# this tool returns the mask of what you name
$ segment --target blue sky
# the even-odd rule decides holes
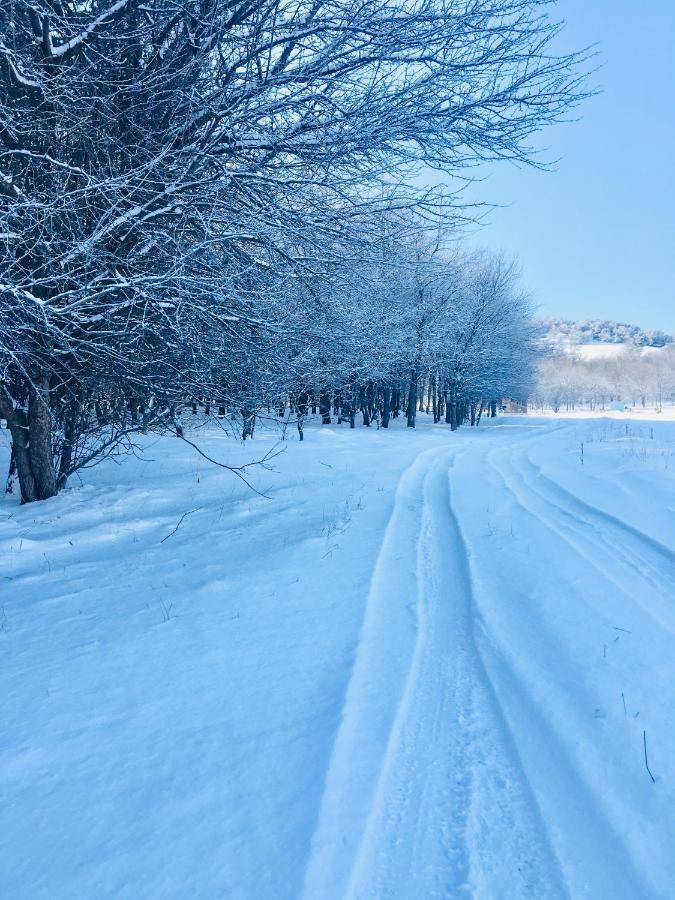
[[[576,48],[597,42],[600,70],[593,79],[603,93],[587,101],[579,111],[580,121],[550,128],[542,136],[550,158],[559,160],[552,172],[516,168],[506,163],[490,167],[490,178],[470,188],[469,197],[506,206],[489,212],[487,224],[471,237],[472,244],[500,249],[521,259],[524,285],[530,290],[541,314],[571,318],[612,318],[675,333],[675,0],[561,0],[551,11],[567,21],[563,45]]]

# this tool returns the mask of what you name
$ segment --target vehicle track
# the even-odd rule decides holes
[[[422,453],[402,478],[372,580],[362,632],[336,738],[306,872],[305,899],[389,898],[493,897],[494,884],[509,884],[510,898],[566,896],[559,866],[513,741],[476,648],[473,635],[473,601],[464,545],[451,505],[448,452]]]
[[[555,644],[555,634],[547,635],[546,619],[537,619],[537,583],[528,581],[526,556],[520,563],[523,579],[516,589],[521,599],[534,607],[537,644],[548,641],[551,659],[558,659],[555,670],[540,672],[547,681],[548,698],[556,697],[553,708],[579,720],[572,734],[561,733],[547,708],[532,695],[533,668],[514,664],[502,643],[502,634],[486,626],[477,608],[475,619],[478,648],[486,669],[515,729],[521,757],[549,828],[572,896],[626,898],[655,896],[634,866],[623,835],[614,827],[623,817],[617,809],[610,810],[586,781],[577,757],[579,741],[587,726],[575,696],[567,696],[566,684],[573,684],[578,691],[583,674],[567,657],[565,644]],[[596,529],[587,520],[594,510],[584,504],[586,516],[580,517],[551,499],[530,475],[527,445],[488,448],[481,469],[493,480],[502,503],[512,501],[510,519],[518,532],[535,535],[539,555],[545,547],[559,568],[560,603],[575,595],[580,605],[593,602],[589,594],[579,594],[575,585],[579,566],[569,566],[572,581],[568,581],[562,559],[574,554],[595,571],[595,592],[599,581],[607,585],[604,595],[612,598],[617,611],[635,606],[648,613],[654,628],[671,630],[673,620],[666,599],[673,594],[655,592],[648,562],[641,555],[637,564],[635,543],[643,554],[645,546],[656,555],[650,563],[664,562],[660,547],[654,549],[650,538],[643,544],[630,527],[626,531],[610,516],[607,523],[618,532],[610,545],[603,542],[603,514],[599,511]],[[596,847],[597,855],[592,867],[578,865],[575,850],[579,845]],[[483,588],[480,607],[499,605],[500,600],[490,579],[487,597]],[[465,539],[471,567],[486,549]],[[601,762],[587,745],[588,763],[596,768]],[[666,591],[667,577],[657,580],[661,592]],[[558,549],[561,540],[568,550],[564,558]],[[594,693],[586,686],[590,703]]]
[[[624,596],[630,605],[636,604],[662,627],[675,634],[675,612],[671,600],[675,593],[675,562],[672,554],[667,548],[618,519],[582,501],[540,473],[526,455],[519,457],[512,451],[498,463],[499,452],[492,451],[489,456],[491,466],[518,504],[530,515],[564,541],[619,593]]]

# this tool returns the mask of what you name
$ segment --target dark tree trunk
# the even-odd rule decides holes
[[[454,397],[454,389],[444,391],[445,409],[445,422],[450,425],[452,430],[455,430],[456,426],[456,415]]]
[[[493,418],[497,416],[497,401],[495,400],[491,400],[490,403],[490,417]]]
[[[434,425],[439,421],[438,410],[438,400],[437,381],[436,376],[431,376],[430,384],[431,404]]]
[[[243,422],[242,435],[243,440],[249,439],[253,437],[255,422],[255,412],[245,408],[242,411]]]
[[[373,381],[369,381],[366,387],[366,404],[368,411],[369,420],[372,421],[377,416],[375,385]]]
[[[446,408],[446,423],[450,424],[452,432],[456,430],[458,426],[458,420],[457,403],[455,395],[455,388],[451,387],[448,397]]]
[[[322,424],[326,425],[331,425],[331,398],[330,393],[326,390],[322,388],[319,398],[319,409],[322,420]]]
[[[21,499],[22,503],[28,503],[38,499],[28,448],[29,433],[28,418],[23,410],[17,409],[8,414],[2,413],[7,420],[12,440],[12,455],[19,482]]]
[[[391,389],[388,384],[383,387],[382,425],[383,428],[388,428],[390,418],[391,396]]]
[[[57,493],[57,482],[52,451],[49,382],[47,377],[43,376],[36,379],[29,389],[28,412],[20,408],[15,409],[9,397],[0,396],[0,416],[6,419],[12,440],[11,463],[18,477],[22,503],[51,498]]]
[[[11,444],[10,457],[10,461],[6,485],[6,494],[13,494],[14,482],[14,478],[16,477],[17,473],[15,450],[13,442]]]
[[[73,452],[77,434],[77,424],[80,413],[76,405],[65,418],[63,444],[61,448],[57,486],[60,491],[65,486],[72,467]]]
[[[417,398],[418,378],[416,371],[411,371],[410,375],[408,391],[407,418],[407,427],[415,428]]]
[[[35,487],[36,499],[47,499],[57,494],[57,483],[52,452],[51,433],[51,418],[49,406],[49,378],[44,376],[36,381],[30,393],[29,404],[29,445],[28,449]]]
[[[363,419],[363,426],[370,427],[370,411],[368,406],[366,389],[362,385],[359,389],[359,407],[361,411]]]

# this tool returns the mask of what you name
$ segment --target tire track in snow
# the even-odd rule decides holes
[[[342,900],[355,854],[367,816],[370,802],[414,650],[415,630],[416,574],[415,548],[422,507],[422,486],[429,462],[439,451],[435,449],[420,454],[402,476],[397,487],[393,507],[371,578],[361,631],[325,778],[316,826],[312,837],[302,896],[307,900]]]
[[[572,896],[592,900],[598,897],[626,898],[649,897],[654,895],[634,867],[629,850],[613,827],[611,816],[607,815],[602,800],[585,780],[546,712],[533,698],[531,692],[500,643],[498,634],[488,627],[476,609],[476,633],[477,645],[495,694],[506,708],[527,777],[534,789],[557,851]],[[546,504],[534,508],[524,497],[522,474],[513,446],[503,449],[488,449],[482,471],[495,474],[518,508],[536,523],[535,527],[551,533],[556,540],[562,538],[573,551],[609,580],[608,572],[598,565],[593,555],[582,551],[577,543],[561,532],[555,521],[555,508]],[[579,847],[594,847],[595,863],[593,868],[579,866],[576,856]],[[481,547],[475,547],[464,537],[472,569],[480,557]],[[504,452],[509,453],[509,474],[505,473],[494,457]],[[499,603],[499,596],[483,594],[481,606]]]
[[[538,485],[544,485],[544,490],[539,487],[532,487],[540,496],[567,513],[578,522],[587,525],[592,525],[584,516],[594,519],[596,524],[622,536],[620,543],[623,548],[641,546],[651,557],[650,561],[637,556],[647,567],[647,572],[660,571],[660,565],[667,565],[671,573],[670,588],[675,587],[675,551],[627,522],[585,501],[565,488],[554,479],[544,474],[539,465],[534,463],[527,454],[523,461],[529,475],[536,477]],[[628,552],[634,553],[634,549]]]
[[[577,555],[581,557],[606,581],[632,604],[636,604],[661,627],[675,634],[675,612],[670,598],[675,594],[675,566],[672,553],[665,547],[626,523],[587,504],[563,488],[559,492],[549,490],[547,482],[555,488],[556,483],[542,475],[527,456],[516,459],[512,452],[509,457],[507,474],[495,461],[493,452],[490,457],[492,467],[521,508],[565,542]],[[555,497],[564,497],[564,505],[556,501]]]
[[[450,504],[447,452],[423,453],[402,478],[373,577],[361,638],[329,769],[305,878],[305,900],[438,898],[452,896],[492,897],[507,885],[509,897],[557,897],[565,895],[557,862],[551,851],[542,821],[473,641],[471,589],[463,544]]]

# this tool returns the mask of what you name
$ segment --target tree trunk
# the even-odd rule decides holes
[[[6,484],[6,494],[13,494],[14,483],[14,479],[17,473],[15,450],[13,443],[11,441],[10,460]]]
[[[494,419],[497,415],[497,401],[495,400],[491,400],[490,403],[490,417]]]
[[[254,431],[255,421],[255,413],[248,409],[244,408],[242,411],[243,422],[242,437],[243,440],[252,439]]]
[[[410,376],[408,393],[407,416],[407,427],[415,428],[417,397],[418,377],[416,371],[411,371]]]
[[[29,442],[28,451],[34,480],[36,499],[47,499],[57,494],[57,483],[52,452],[51,435],[51,418],[49,406],[49,379],[45,375],[36,380],[30,392],[28,421],[29,433]]]
[[[447,424],[450,424],[452,432],[457,429],[457,404],[455,394],[455,386],[451,383],[448,391],[446,395],[446,407],[445,420]]]
[[[71,469],[73,455],[73,451],[77,434],[77,423],[79,418],[80,410],[76,404],[73,409],[72,407],[65,418],[63,443],[60,455],[57,486],[60,491],[65,486]]]
[[[20,408],[15,408],[9,397],[0,396],[0,417],[5,418],[12,440],[12,447],[10,464],[18,476],[22,503],[26,503],[49,498],[57,494],[57,482],[51,444],[51,417],[49,407],[49,379],[45,376],[36,379],[29,389],[28,412]]]
[[[3,411],[3,416],[7,419],[8,427],[12,440],[12,453],[14,464],[18,478],[22,503],[27,503],[38,499],[35,482],[32,470],[28,448],[29,434],[28,419],[24,411],[20,409],[16,409],[7,414]]]
[[[331,425],[331,400],[330,393],[325,389],[320,390],[319,403],[319,410],[322,420],[322,424],[326,425]]]
[[[438,398],[437,381],[436,376],[431,376],[430,388],[431,396],[431,402],[434,425],[439,421],[438,412]]]
[[[391,389],[389,385],[385,385],[383,389],[383,400],[382,423],[382,428],[388,428],[390,418],[391,396]]]
[[[359,407],[362,413],[363,422],[363,426],[370,427],[370,411],[368,405],[366,390],[362,385],[359,389]]]

